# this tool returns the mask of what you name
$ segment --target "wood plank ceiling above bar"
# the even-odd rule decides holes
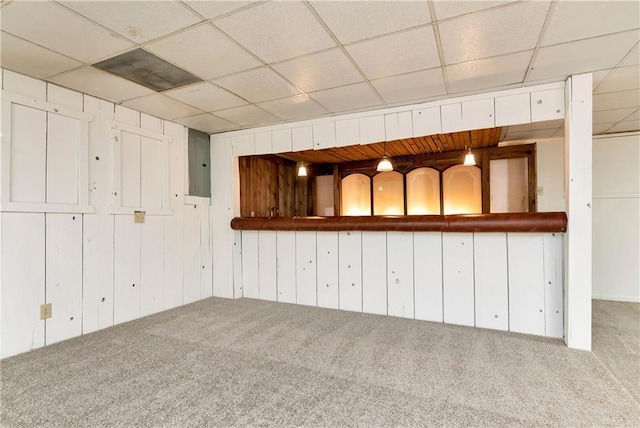
[[[424,154],[431,154],[463,150],[467,147],[474,149],[479,148],[497,147],[501,134],[501,127],[434,135],[396,140],[386,142],[386,154],[391,157],[408,156]],[[332,164],[380,158],[384,151],[384,142],[363,145],[357,145],[319,150],[312,150],[284,153],[277,155],[286,159],[298,162],[299,161],[314,164],[328,163]]]

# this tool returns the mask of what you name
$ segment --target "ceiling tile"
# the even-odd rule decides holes
[[[440,62],[436,45],[433,27],[428,27],[411,30],[361,42],[351,45],[346,48],[349,53],[369,79],[381,78],[440,66]]]
[[[366,83],[359,83],[353,85],[325,90],[309,94],[317,101],[332,112],[340,112],[350,110],[357,110],[369,107],[378,106],[382,104],[379,99]]]
[[[129,100],[122,103],[123,105],[161,118],[170,120],[200,114],[203,112],[192,107],[165,96],[162,94],[153,94],[142,97]]]
[[[209,133],[227,131],[240,128],[239,126],[208,113],[177,119],[174,121],[190,128],[198,130],[202,132]]]
[[[77,67],[83,65],[81,63],[52,51],[23,40],[8,33],[2,32],[1,36],[0,61],[2,67],[8,69],[23,73],[33,77],[43,79]]]
[[[637,65],[633,66],[617,68],[599,85],[594,93],[601,93],[622,91],[623,90],[636,89],[640,88],[640,66]]]
[[[430,23],[431,19],[427,3],[422,1],[315,1],[311,4],[336,37],[344,44],[398,31],[425,24]]]
[[[146,49],[205,80],[237,72],[259,66],[261,63],[207,23],[144,46]]]
[[[202,20],[187,8],[177,2],[161,1],[153,2],[152,6],[147,1],[64,1],[64,5],[137,43],[144,43],[173,32],[201,21]]]
[[[334,42],[317,20],[302,2],[288,2],[268,2],[221,19],[215,22],[216,25],[259,57],[268,63],[291,58],[335,46]]]
[[[635,47],[625,58],[619,65],[620,66],[627,66],[636,65],[640,64],[640,41]]]
[[[38,1],[23,1],[10,3],[2,8],[2,30],[13,34],[42,46],[63,54],[82,62],[89,63],[128,49],[134,45],[129,41],[83,18],[55,3]]]
[[[205,1],[200,0],[196,1],[186,1],[185,3],[207,19],[215,18],[246,6],[255,2],[251,1],[240,1],[236,0],[232,1]]]
[[[342,51],[336,48],[334,49],[301,57],[284,62],[272,65],[273,68],[304,91],[309,92],[340,86],[363,81],[363,78],[346,56]]]
[[[640,28],[640,1],[609,1],[592,1],[587,3],[580,1],[558,1],[549,20],[541,45],[544,46],[587,38],[634,29]]]
[[[540,139],[547,138],[551,138],[554,133],[555,133],[556,129],[547,129],[545,130],[539,130],[519,132],[508,132],[504,140],[507,141],[521,140],[534,139],[538,138]]]
[[[640,130],[640,121],[636,120],[637,121],[623,121],[616,124],[611,129],[607,130],[607,133],[630,132]]]
[[[197,108],[203,111],[208,112],[230,108],[248,104],[245,100],[225,90],[210,83],[206,82],[190,86],[163,92],[163,94]]]
[[[625,91],[608,93],[604,94],[597,94],[593,96],[593,111],[610,110],[620,108],[625,108],[640,107],[640,91],[639,89]]]
[[[313,117],[317,117],[330,113],[307,95],[299,95],[292,97],[270,101],[258,104],[258,106],[286,120],[295,120]]]
[[[593,135],[598,135],[602,134],[607,130],[612,127],[615,123],[604,123],[602,124],[594,124],[593,127],[593,132],[592,130]]]
[[[639,109],[634,112],[634,113],[629,116],[624,119],[626,120],[640,120],[640,109]]]
[[[215,112],[215,115],[223,118],[227,120],[238,124],[244,127],[256,126],[278,122],[282,122],[282,119],[253,105],[248,105]]]
[[[505,7],[473,14],[439,24],[440,37],[446,64],[451,64],[531,49],[535,47],[549,7],[549,1],[538,1],[531,3],[520,3]]]
[[[633,107],[631,108],[618,109],[610,110],[605,110],[601,111],[593,112],[593,124],[609,123],[613,123],[618,122],[625,119],[637,109]]]
[[[83,68],[71,71],[55,76],[49,80],[62,86],[69,88],[113,102],[118,102],[128,99],[155,93],[150,89],[109,73],[88,66]]]
[[[386,102],[390,104],[399,102],[430,98],[446,94],[446,89],[441,68],[433,68],[435,69],[426,70],[395,76],[379,79],[371,82]]]
[[[498,6],[516,1],[518,0],[510,0],[508,1],[434,1],[433,3],[438,21],[448,18],[478,11]]]
[[[449,84],[449,88],[451,93],[472,91],[482,89],[488,89],[521,82],[523,81],[533,51],[527,51],[518,53],[457,64],[446,67]]]
[[[612,68],[621,60],[638,40],[640,32],[635,30],[626,32],[541,48],[538,52],[527,80],[532,81],[554,77],[563,78],[573,74]]]
[[[515,125],[509,126],[508,131],[510,133],[519,133],[533,131],[544,130],[548,130],[550,129],[555,130],[564,125],[564,121],[563,119],[557,120],[537,122],[527,124]]]
[[[215,80],[214,83],[238,95],[251,102],[260,102],[299,94],[301,92],[277,74],[267,67],[263,67],[229,76]]]

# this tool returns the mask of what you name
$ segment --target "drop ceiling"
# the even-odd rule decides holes
[[[564,80],[571,74],[593,72],[594,134],[640,130],[640,2],[636,1],[308,1],[47,1],[3,0],[1,4],[1,63],[4,68],[74,89],[209,133],[213,133],[427,101]],[[200,78],[202,82],[158,92],[92,66],[97,63],[136,49],[143,49]],[[508,140],[562,136],[562,122],[507,127],[502,134]]]

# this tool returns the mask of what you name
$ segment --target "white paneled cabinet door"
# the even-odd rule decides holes
[[[475,294],[475,313],[476,327],[495,329],[507,331],[509,327],[508,318],[508,289],[507,266],[507,246],[506,233],[476,233],[474,237]]]
[[[259,246],[258,231],[242,230],[242,267],[243,289],[243,297],[257,299],[259,298]]]
[[[316,232],[311,232],[306,231],[302,232],[296,232],[296,303],[304,305],[317,306],[317,273],[316,266],[317,262],[316,257]]]
[[[349,231],[347,232],[339,232],[339,309],[362,312],[362,232],[357,232]]]
[[[473,237],[472,233],[443,234],[443,304],[444,308],[443,317],[445,323],[474,326],[474,280]]]
[[[386,232],[362,232],[362,312],[369,313],[387,315],[387,236]]]
[[[338,283],[339,279],[338,274],[338,232],[317,232],[317,296],[318,300],[317,305],[321,307],[336,309],[338,308]]]
[[[46,214],[45,218],[46,224],[46,302],[52,304],[52,317],[46,321],[46,345],[52,344],[70,338],[80,336],[82,332],[82,214]]]
[[[279,231],[277,234],[277,298],[278,302],[291,303],[296,303],[296,241],[295,232],[291,231]]]
[[[509,301],[510,331],[538,335],[545,335],[545,315],[544,311],[545,299],[543,252],[543,234],[523,233],[508,233],[508,240]]]
[[[258,266],[259,276],[259,298],[263,300],[275,301],[277,298],[277,238],[275,231],[258,231],[258,238],[259,252],[258,256],[259,260]]]
[[[415,318],[428,321],[443,322],[443,301],[442,262],[442,233],[438,232],[416,232],[414,235],[414,270],[415,292]]]
[[[387,232],[387,275],[388,315],[409,318],[414,318],[414,288],[413,243],[413,232]]]

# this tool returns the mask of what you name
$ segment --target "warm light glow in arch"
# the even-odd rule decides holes
[[[393,171],[389,172],[384,172],[376,174],[373,178],[373,196],[374,215],[404,215],[404,187],[403,176],[400,172]]]
[[[371,215],[371,178],[363,174],[355,173],[357,174],[351,174],[343,178],[341,184],[341,215],[346,216],[364,216]]]
[[[412,170],[406,174],[406,179],[407,215],[440,215],[440,176],[439,171],[433,168],[425,167],[421,167]]]
[[[443,173],[443,188],[444,214],[469,214],[482,213],[482,193],[481,172],[480,168],[473,166],[456,165],[447,169]]]

